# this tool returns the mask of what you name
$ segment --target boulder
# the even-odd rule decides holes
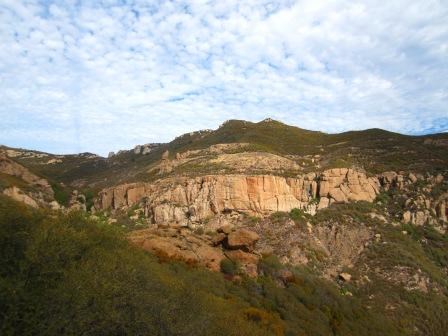
[[[226,235],[231,233],[233,228],[233,225],[227,224],[225,225],[224,225],[218,228],[218,232],[226,234]]]
[[[412,222],[411,221],[412,219],[412,215],[410,211],[408,210],[403,213],[403,222],[406,223]]]
[[[215,247],[216,246],[222,243],[227,237],[226,233],[220,232],[218,233],[212,237],[212,243]]]
[[[60,204],[56,201],[51,201],[49,204],[50,208],[53,210],[57,210],[61,209],[61,208]]]
[[[428,218],[427,214],[423,211],[417,211],[415,214],[414,220],[414,224],[418,226],[424,225],[428,219]]]
[[[239,249],[247,251],[253,250],[255,243],[259,240],[259,236],[256,232],[245,229],[239,229],[235,231],[230,233],[227,238],[227,245],[229,249]]]
[[[15,200],[19,202],[21,202],[32,207],[36,208],[39,206],[37,202],[33,198],[26,194],[19,188],[15,186],[13,186],[3,190],[3,194],[10,197]]]
[[[199,259],[199,263],[213,271],[218,272],[220,271],[220,263],[225,257],[223,253],[220,249],[215,248],[205,245],[201,245],[194,251]]]
[[[180,260],[190,264],[195,264],[198,260],[197,256],[191,251],[187,250],[183,250],[176,245],[176,241],[169,238],[163,237],[153,237],[153,238],[145,240],[142,245],[143,249],[154,252],[160,257],[171,259]]]
[[[259,258],[257,255],[239,250],[235,250],[231,251],[226,251],[225,254],[229,259],[239,264],[242,270],[246,274],[251,277],[256,277],[258,274],[258,264]]]
[[[349,282],[351,279],[351,275],[347,273],[343,272],[345,273],[340,273],[339,275],[339,279],[343,280],[345,282]]]

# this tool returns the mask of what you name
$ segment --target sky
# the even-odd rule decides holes
[[[200,129],[215,129],[228,118],[258,121],[269,117],[303,128],[333,133],[377,127],[410,135],[448,131],[448,0],[348,0],[266,1],[262,0],[180,1],[92,1],[36,1],[0,0],[0,144],[59,153],[91,152],[102,154],[152,142],[166,142],[181,134]]]

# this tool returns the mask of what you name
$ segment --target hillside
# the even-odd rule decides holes
[[[217,129],[187,133],[166,144],[148,144],[110,154],[107,159],[90,153],[62,155],[5,147],[0,147],[0,244],[2,251],[0,333],[14,335],[35,334],[141,335],[444,335],[448,325],[448,134],[408,136],[377,129],[331,134],[306,130],[268,119],[257,123],[237,120],[227,121]]]

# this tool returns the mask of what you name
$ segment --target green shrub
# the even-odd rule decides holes
[[[222,259],[220,263],[220,268],[223,273],[229,275],[237,275],[239,271],[239,267],[237,263],[229,259],[225,258],[226,259]]]
[[[275,255],[270,255],[260,259],[258,263],[258,269],[261,274],[268,276],[274,276],[277,271],[284,267],[280,262],[277,256]]]
[[[62,205],[67,206],[69,202],[70,198],[70,191],[68,188],[64,187],[63,187],[59,184],[56,183],[51,185],[54,192],[54,197],[57,202]]]

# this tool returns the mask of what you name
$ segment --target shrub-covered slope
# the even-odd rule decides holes
[[[238,284],[225,280],[222,274],[171,262],[160,262],[150,254],[130,246],[120,232],[98,220],[92,220],[82,213],[58,214],[28,208],[4,197],[0,197],[0,319],[0,334],[6,335],[233,335],[406,335],[409,330],[401,322],[366,306],[360,298],[348,295],[337,286],[314,275],[305,269],[293,269],[288,281],[280,285],[277,277],[278,271],[284,267],[273,257],[262,260],[259,266],[264,275],[254,279],[242,278]],[[446,313],[435,309],[442,319]]]

